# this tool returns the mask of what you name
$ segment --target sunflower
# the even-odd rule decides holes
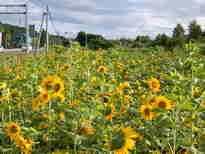
[[[15,140],[18,135],[19,137],[20,131],[21,133],[21,128],[17,123],[13,122],[8,122],[10,123],[6,123],[5,127],[5,131],[6,133],[10,138]]]
[[[169,110],[173,107],[173,103],[169,100],[166,98],[162,96],[158,96],[157,98],[156,96],[156,101],[154,105],[154,108],[157,109],[162,109]]]
[[[8,98],[8,89],[5,88],[7,87],[6,83],[0,83],[0,102],[3,101],[7,100]]]
[[[63,94],[59,94],[61,95],[58,95],[58,97],[60,101],[60,102],[64,102],[65,100],[65,96]]]
[[[190,127],[194,124],[191,122],[184,122],[183,125],[187,127]]]
[[[120,63],[118,63],[117,66],[118,69],[123,69],[124,67],[124,65]]]
[[[56,77],[57,76],[49,76],[47,77],[43,80],[43,81],[40,86],[40,90],[43,89],[47,91],[51,90],[53,86],[54,81],[55,83]]]
[[[64,112],[60,112],[58,115],[58,117],[60,120],[64,120],[65,118],[65,116]]]
[[[116,89],[118,93],[122,94],[124,91],[124,89],[129,87],[129,85],[130,87],[129,82],[122,82],[124,83],[120,83],[117,87]]]
[[[30,154],[32,151],[32,145],[33,141],[29,139],[25,139],[21,136],[18,136],[17,140],[16,141],[17,145],[16,146],[20,148],[21,152],[25,154]]]
[[[156,101],[157,96],[151,96],[149,97],[148,97],[144,103],[145,104],[154,105]]]
[[[71,66],[68,64],[64,64],[62,68],[61,69],[62,72],[68,72],[70,70]]]
[[[199,98],[201,95],[203,91],[201,88],[197,87],[193,88],[192,89],[192,96],[195,98]]]
[[[77,106],[75,105],[80,104],[80,101],[76,99],[71,101],[70,101],[68,105],[70,107]]]
[[[132,98],[132,97],[128,95],[124,95],[123,99],[123,103],[126,104],[128,104],[129,105]]]
[[[79,133],[81,135],[91,135],[95,134],[95,132],[92,128],[88,127],[84,127],[86,128],[82,128]]]
[[[45,91],[49,92],[52,98],[59,97],[57,96],[61,95],[64,90],[64,81],[60,78],[57,76],[48,76],[48,77],[44,79],[40,86],[40,93],[41,91]]]
[[[129,127],[125,128],[121,128],[120,131],[116,132],[112,138],[111,143],[111,150],[115,151],[114,152],[114,154],[129,154],[129,150],[133,150],[135,146],[136,141],[142,139],[142,137],[131,128]]]
[[[17,99],[22,96],[21,90],[20,92],[19,89],[15,88],[16,89],[11,89],[9,96],[13,99]]]
[[[152,113],[153,107],[151,105],[147,104],[146,105],[142,105],[139,110],[140,113],[141,111],[142,118],[145,120],[151,120],[157,116],[157,113],[153,112]]]
[[[96,83],[97,79],[97,77],[95,76],[93,76],[90,81],[92,83]]]
[[[43,103],[48,103],[50,99],[50,96],[48,92],[44,90],[45,91],[41,91],[39,96],[38,97],[40,102]]]
[[[159,92],[160,90],[160,84],[159,80],[158,80],[155,78],[151,78],[147,81],[150,88],[151,90],[152,88],[153,92]]]
[[[61,78],[57,77],[56,76],[55,82],[53,84],[53,95],[54,97],[60,95],[64,90],[64,82]]]
[[[42,105],[40,98],[39,100],[39,97],[32,99],[32,107],[33,111],[39,111],[42,107],[43,103]]]
[[[46,119],[50,119],[52,117],[48,114],[43,114],[41,115],[40,116],[40,117]]]
[[[98,69],[99,72],[103,72],[104,73],[108,71],[108,68],[104,66],[99,66]]]
[[[7,85],[5,84],[7,83],[0,83],[0,89],[5,89]]]

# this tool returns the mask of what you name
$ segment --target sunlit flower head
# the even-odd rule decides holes
[[[144,120],[150,120],[154,119],[157,115],[157,113],[153,112],[152,113],[153,107],[151,105],[147,104],[148,105],[143,105],[139,108],[139,112],[141,112],[141,115]]]
[[[50,96],[48,92],[46,91],[41,91],[39,96],[38,97],[40,102],[43,103],[48,103],[50,99]]]
[[[0,82],[0,90],[3,89],[5,89],[7,86],[7,84],[3,82]]]
[[[104,66],[99,66],[98,69],[99,72],[103,72],[104,73],[108,71],[108,68]]]
[[[5,131],[8,136],[12,139],[15,139],[18,135],[19,137],[20,131],[21,133],[21,128],[17,123],[13,122],[8,122],[10,123],[6,123],[5,127]]]
[[[156,101],[154,105],[154,108],[159,109],[164,109],[168,110],[172,109],[173,105],[173,103],[169,100],[166,98],[162,96],[158,96],[157,98],[156,96]]]
[[[148,78],[148,82],[147,80],[149,87],[149,88],[153,90],[153,92],[159,92],[160,90],[160,84],[159,80],[158,80],[155,78],[150,78],[149,80]]]
[[[16,143],[17,141],[16,146],[20,148],[21,152],[25,154],[31,154],[32,150],[32,146],[33,142],[31,139],[24,139],[23,137],[19,136],[16,141]]]

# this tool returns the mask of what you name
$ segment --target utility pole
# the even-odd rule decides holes
[[[28,0],[25,5],[25,12],[26,10],[25,18],[26,32],[26,41],[27,53],[31,52],[29,51],[30,49],[29,48],[30,44],[29,46],[29,41],[30,37],[29,36],[29,30],[28,17]]]
[[[38,40],[37,49],[38,51],[40,48],[40,43],[42,35],[42,31],[44,22],[45,12],[43,12],[42,19],[40,27],[40,29],[39,34],[40,32]]]
[[[46,13],[46,52],[48,52],[49,48],[49,40],[48,27],[48,20],[49,18],[48,17],[49,9],[47,4]]]

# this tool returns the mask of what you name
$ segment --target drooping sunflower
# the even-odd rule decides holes
[[[111,150],[114,151],[114,154],[129,154],[129,150],[133,150],[135,146],[136,141],[142,139],[142,137],[131,128],[129,127],[125,128],[121,128],[120,131],[116,132],[112,138],[110,145],[111,143]]]
[[[139,109],[139,112],[141,112],[141,115],[144,120],[151,120],[155,118],[158,114],[154,112],[152,112],[153,108],[151,105],[147,104],[146,105],[142,105]]]
[[[159,92],[160,90],[160,84],[159,80],[158,80],[155,78],[150,78],[149,80],[148,78],[148,82],[147,80],[149,87],[149,88],[153,90],[153,92]]]
[[[17,123],[13,122],[8,122],[10,123],[6,123],[5,127],[5,131],[6,133],[11,139],[15,140],[16,138],[17,137],[18,137],[21,131],[21,128]]]
[[[114,104],[110,103],[112,104],[105,104],[105,115],[107,119],[112,120],[112,119],[115,115],[115,108]]]
[[[166,98],[162,96],[157,96],[156,99],[156,103],[155,101],[154,108],[157,109],[163,109],[168,110],[172,109],[173,105],[173,103],[169,100]]]

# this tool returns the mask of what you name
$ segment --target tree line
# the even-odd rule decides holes
[[[183,47],[185,43],[192,41],[193,42],[203,42],[205,39],[205,31],[203,31],[201,27],[197,22],[196,20],[192,20],[188,26],[187,32],[187,34],[185,29],[181,24],[177,24],[175,28],[173,30],[172,36],[168,36],[166,33],[159,34],[153,39],[149,38],[151,37],[147,35],[138,35],[134,40],[132,39],[128,39],[122,38],[118,40],[106,40],[103,36],[84,32],[79,32],[75,40],[79,42],[82,46],[87,47],[91,49],[100,49],[98,48],[106,49],[111,48],[115,46],[119,46],[133,48],[141,48],[159,46],[163,47],[168,50],[172,50],[176,47]]]
[[[117,40],[111,39],[109,40],[103,37],[102,35],[96,34],[87,33],[82,31],[78,33],[77,37],[73,40],[79,42],[82,47],[85,47],[94,50],[102,49],[106,49],[118,47],[139,48],[155,47],[158,46],[163,47],[168,50],[172,50],[177,47],[183,47],[185,43],[192,41],[193,42],[200,42],[198,43],[205,41],[205,31],[203,31],[201,27],[197,22],[198,21],[194,20],[189,23],[188,27],[189,28],[185,30],[185,28],[181,25],[183,24],[177,24],[175,28],[173,30],[172,36],[168,36],[166,33],[159,34],[153,39],[149,38],[151,37],[147,35],[138,35],[135,39],[131,39],[121,38]],[[7,33],[7,38],[8,42],[15,45],[19,44],[19,40],[20,40],[17,36],[21,33],[25,33],[25,28],[8,24],[4,24],[0,22],[0,32],[4,32]],[[63,37],[64,36],[52,35],[50,33],[50,41],[48,41],[52,44],[56,44],[65,46],[69,46],[70,42],[67,38]],[[46,34],[45,30],[43,30],[40,41],[40,45],[42,48],[45,44],[46,40]],[[39,34],[39,32],[35,31],[33,37],[34,43],[37,38],[38,38]]]

